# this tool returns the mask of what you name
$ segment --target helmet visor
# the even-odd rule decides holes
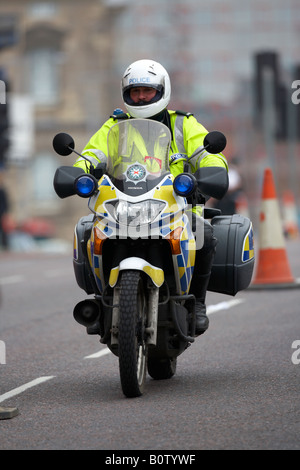
[[[148,105],[154,103],[158,101],[162,98],[163,94],[163,86],[161,85],[149,84],[138,83],[133,85],[132,84],[124,88],[123,93],[123,99],[125,103],[131,106],[141,106]],[[134,88],[138,88],[136,87],[145,87],[152,88],[156,90],[156,93],[154,97],[150,100],[149,101],[143,100],[136,102],[132,99],[130,95],[130,91]]]

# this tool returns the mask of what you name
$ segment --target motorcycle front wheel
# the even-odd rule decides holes
[[[147,368],[147,346],[145,342],[146,314],[146,299],[144,293],[141,272],[132,270],[122,272],[120,284],[119,313],[118,344],[119,367],[122,390],[125,396],[129,398],[141,396],[144,390]]]

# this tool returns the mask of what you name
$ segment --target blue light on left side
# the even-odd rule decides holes
[[[96,182],[94,178],[88,175],[82,175],[84,176],[79,176],[77,180],[75,182],[75,189],[77,194],[82,197],[88,197],[92,195],[96,188]]]

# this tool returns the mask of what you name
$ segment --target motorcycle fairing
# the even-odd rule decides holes
[[[181,295],[188,294],[191,281],[194,270],[196,253],[196,244],[195,239],[192,232],[188,218],[185,213],[183,217],[184,225],[184,229],[182,233],[180,240],[180,254],[173,256],[174,270],[175,273],[178,273],[179,277],[179,285],[177,285],[177,292]]]
[[[104,278],[102,266],[102,256],[100,255],[94,255],[94,231],[92,231],[92,234],[90,239],[87,244],[87,249],[89,262],[91,267],[92,267],[95,280],[98,288],[101,293],[103,292],[105,286],[104,282]]]
[[[76,225],[74,229],[73,244],[73,259],[78,260],[78,240],[76,230]]]
[[[171,174],[167,174],[161,181],[158,186],[155,187],[151,190],[138,196],[132,196],[125,194],[116,188],[110,178],[106,174],[101,178],[98,185],[98,191],[89,201],[89,209],[101,218],[106,218],[112,222],[115,222],[107,210],[107,204],[119,199],[120,200],[125,200],[129,202],[135,203],[149,199],[155,199],[167,203],[165,209],[160,213],[160,218],[166,217],[175,214],[179,211],[182,211],[185,207],[187,203],[185,198],[179,197],[173,192],[173,182],[174,178]]]
[[[89,201],[89,207],[98,217],[94,224],[94,230],[96,227],[101,238],[117,238],[127,230],[126,226],[119,224],[107,208],[107,204],[112,204],[120,200],[124,200],[134,203],[147,200],[154,200],[165,203],[165,207],[151,224],[138,226],[138,238],[158,237],[167,239],[171,245],[173,264],[177,295],[184,295],[188,293],[195,265],[196,243],[191,228],[189,219],[184,211],[187,207],[187,200],[176,195],[173,189],[173,176],[168,174],[152,189],[147,193],[134,197],[123,193],[115,187],[108,175],[103,175],[99,182],[98,191]],[[93,229],[91,237],[87,245],[88,257],[99,291],[102,293],[105,285],[102,267],[102,256],[94,251],[95,233]],[[118,266],[114,266],[112,270],[113,274],[110,283],[114,284],[115,277]],[[174,233],[177,233],[178,243],[174,251]]]
[[[172,255],[177,294],[183,295],[188,293],[194,269],[196,252],[196,245],[189,222],[188,217],[184,214],[182,218],[173,221],[169,226],[163,227],[155,227],[160,231],[152,231],[152,235],[159,236],[166,239],[171,243],[170,236],[177,229],[181,230],[178,253]],[[98,255],[94,253],[94,229],[87,245],[88,257],[90,264],[93,270],[96,283],[100,292],[102,293],[105,285],[102,267],[102,255]],[[105,237],[109,238],[115,234],[115,231],[110,227],[104,224],[103,221],[97,221],[94,225]],[[117,266],[112,269],[113,273],[110,278],[110,285],[114,284],[114,277],[119,267]],[[156,275],[152,276],[148,273],[156,286],[160,283],[156,279]]]

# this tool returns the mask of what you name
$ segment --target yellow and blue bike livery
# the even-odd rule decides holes
[[[107,142],[108,153],[107,160],[87,174],[77,167],[59,167],[54,178],[54,187],[59,197],[64,198],[74,194],[88,198],[89,216],[82,217],[75,227],[73,264],[77,283],[88,295],[94,296],[77,303],[73,312],[76,320],[87,328],[88,334],[98,334],[101,340],[119,359],[119,367],[122,389],[125,396],[136,397],[143,393],[147,371],[153,379],[171,378],[175,373],[177,359],[195,339],[195,298],[189,292],[195,264],[196,251],[202,247],[203,237],[204,198],[199,203],[197,190],[203,190],[206,195],[215,197],[214,189],[220,182],[217,175],[212,179],[211,168],[201,169],[198,179],[187,171],[176,176],[170,171],[170,151],[171,135],[169,129],[163,124],[153,120],[141,119],[130,119],[117,122],[109,131]],[[211,213],[212,224],[220,241],[209,290],[235,295],[236,291],[247,287],[250,281],[254,259],[253,248],[252,225],[249,220],[238,216],[233,220]],[[60,155],[67,155],[74,151],[74,140],[66,134],[58,134],[53,141],[54,148]],[[226,257],[229,252],[234,252],[232,262]]]

